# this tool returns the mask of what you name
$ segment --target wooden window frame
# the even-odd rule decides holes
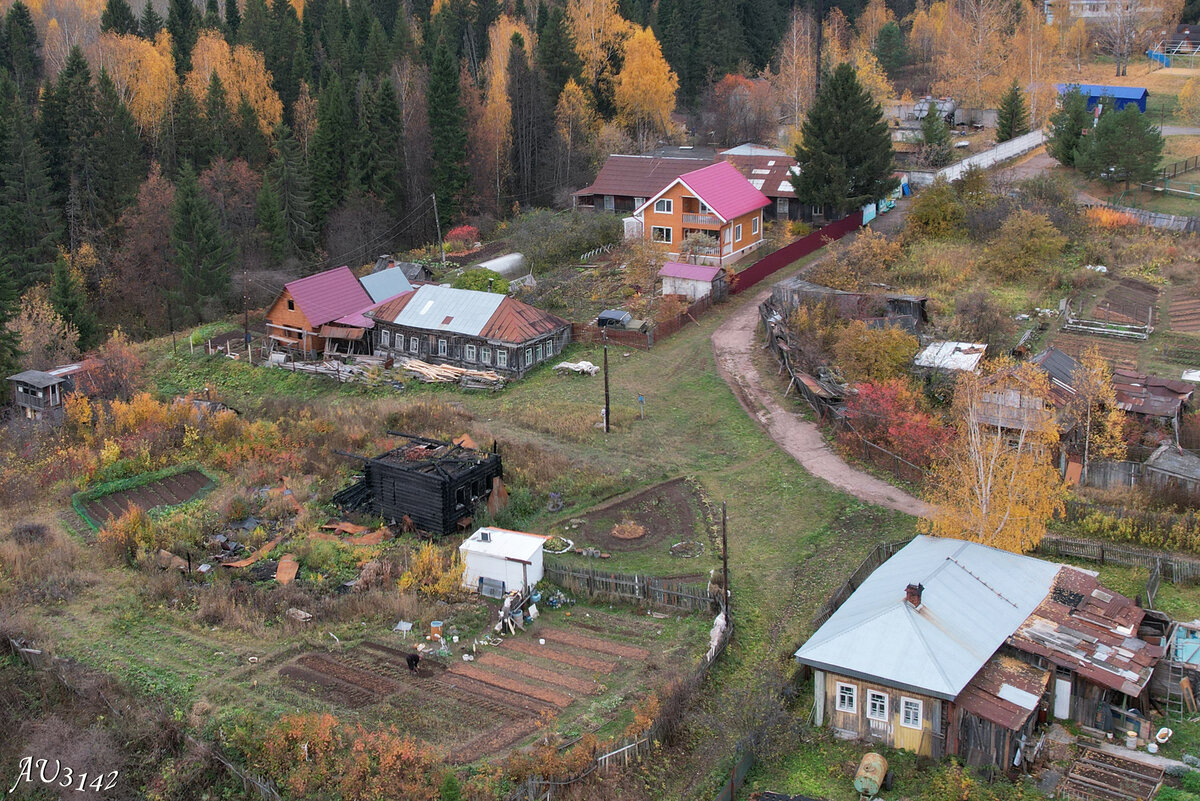
[[[475,362],[477,357],[477,348],[475,344],[467,344],[464,348],[464,359],[469,362]]]
[[[734,226],[734,242],[739,244],[742,240],[742,224],[738,224]]]
[[[448,357],[449,351],[447,339],[439,338],[438,340],[437,355],[440,357]]]
[[[851,714],[857,714],[857,703],[858,689],[857,685],[836,681],[835,696],[835,709],[839,712]],[[849,704],[844,706],[843,701],[847,696],[849,699]]]
[[[496,351],[496,364],[497,368],[508,369],[508,349],[501,348]]]
[[[386,329],[381,329],[380,338],[381,336],[381,346],[384,348],[391,348],[391,338],[390,331]]]
[[[758,217],[754,217],[756,218],[752,218],[752,235],[758,235],[760,228],[760,221]]]
[[[872,689],[868,689],[867,694],[867,718],[871,720],[886,722],[888,717],[890,702],[889,696],[885,693]],[[882,699],[882,713],[877,715],[874,712],[875,703],[876,699]]]
[[[923,710],[923,702],[919,699],[903,696],[901,698],[901,706],[900,725],[906,728],[917,730],[921,730],[923,726],[924,715]],[[909,721],[908,714],[908,704],[916,704],[916,721],[915,725]]]
[[[492,354],[492,349],[488,346],[482,346],[480,349],[480,361],[485,364],[491,364]]]

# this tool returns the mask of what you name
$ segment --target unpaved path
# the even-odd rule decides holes
[[[742,306],[713,332],[712,339],[718,370],[747,412],[759,422],[773,440],[811,473],[863,501],[917,516],[927,514],[928,504],[889,484],[848,464],[826,445],[818,426],[783,408],[754,365],[754,353],[762,347],[757,334],[759,322],[759,305],[769,297],[773,282],[768,279],[762,288],[742,299]]]

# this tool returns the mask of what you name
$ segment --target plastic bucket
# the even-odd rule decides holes
[[[1137,747],[1137,732],[1133,731],[1128,731],[1126,734],[1125,744],[1128,749],[1135,750]]]
[[[442,638],[443,626],[443,621],[439,620],[431,621],[431,636],[440,639]]]

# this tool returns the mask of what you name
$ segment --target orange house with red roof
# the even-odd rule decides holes
[[[720,162],[681,175],[636,210],[633,218],[640,220],[644,240],[659,247],[668,258],[722,266],[759,247],[763,241],[763,209],[771,204],[769,199],[757,189],[732,165],[726,162]],[[715,238],[715,243],[706,247],[685,248],[685,239],[696,232]]]

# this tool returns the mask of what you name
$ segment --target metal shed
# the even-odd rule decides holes
[[[1131,104],[1136,105],[1141,112],[1145,112],[1149,93],[1147,89],[1140,87],[1110,86],[1104,85],[1084,84],[1076,85],[1059,83],[1056,87],[1060,95],[1072,90],[1078,91],[1087,98],[1089,111],[1099,104],[1111,107],[1115,110],[1123,110],[1126,106]]]
[[[549,538],[545,536],[491,527],[484,527],[477,530],[458,547],[464,564],[463,587],[497,598],[512,590],[527,591],[543,578],[543,544]]]

